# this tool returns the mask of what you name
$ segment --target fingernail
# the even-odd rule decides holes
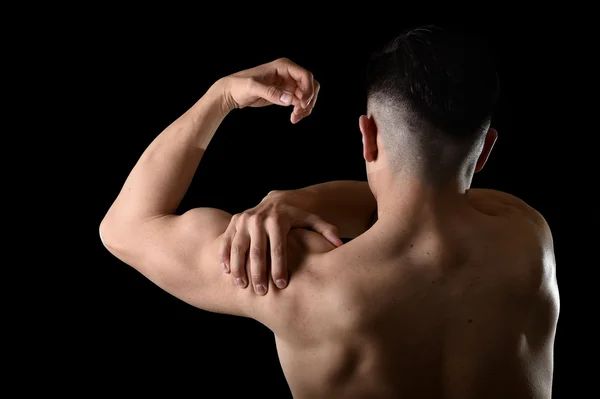
[[[287,104],[291,103],[292,98],[291,94],[287,93],[281,94],[280,101]]]
[[[221,265],[225,273],[229,272],[228,271],[227,265],[225,263],[221,263]]]
[[[278,288],[281,289],[285,288],[286,284],[285,280],[283,279],[277,279],[275,283]]]
[[[241,278],[236,278],[235,283],[236,281],[236,284],[240,286],[244,286],[245,285],[245,281]]]
[[[308,100],[304,108],[307,108],[310,104],[312,100],[312,98]]]
[[[264,285],[260,284],[258,286],[257,284],[255,288],[258,294],[262,295],[266,293],[266,289]]]

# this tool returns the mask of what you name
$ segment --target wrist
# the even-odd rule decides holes
[[[211,86],[211,90],[218,96],[221,106],[225,113],[229,113],[234,109],[240,108],[231,95],[230,89],[231,85],[230,82],[230,78],[227,76],[219,79]]]
[[[190,110],[192,113],[196,113],[207,107],[211,109],[214,115],[222,119],[234,108],[228,98],[227,82],[222,79],[219,79],[209,87],[205,93]]]

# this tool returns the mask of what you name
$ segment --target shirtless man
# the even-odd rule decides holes
[[[138,161],[100,226],[101,239],[109,251],[169,293],[200,309],[254,318],[274,332],[282,368],[295,398],[550,398],[552,389],[553,345],[559,310],[552,237],[544,217],[515,196],[493,190],[469,189],[473,174],[483,167],[498,134],[489,124],[497,95],[496,73],[479,48],[437,29],[424,27],[402,34],[372,61],[369,74],[367,111],[359,120],[369,183],[346,181],[332,182],[288,192],[272,191],[258,207],[234,217],[218,209],[196,208],[179,215],[174,214],[215,131],[225,116],[235,108],[293,104],[292,123],[309,115],[316,102],[319,85],[311,73],[284,58],[219,79],[202,98],[154,140]],[[342,245],[337,236],[354,239]],[[225,271],[216,265],[219,259],[225,264]]]

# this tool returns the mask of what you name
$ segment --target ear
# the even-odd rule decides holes
[[[481,152],[478,159],[475,169],[475,173],[479,172],[484,166],[495,143],[498,137],[498,133],[495,129],[490,127],[487,132],[484,140],[484,144]]]
[[[371,162],[377,159],[378,150],[377,145],[377,127],[372,117],[368,117],[365,115],[361,115],[359,119],[359,128],[361,132],[362,136],[363,148],[363,154],[364,158],[367,162]]]

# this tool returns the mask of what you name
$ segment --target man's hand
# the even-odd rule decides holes
[[[271,192],[263,199],[259,205],[242,213],[233,216],[220,244],[219,254],[221,263],[225,273],[231,273],[237,285],[243,288],[247,288],[246,273],[246,255],[249,249],[250,273],[255,292],[260,295],[266,294],[268,289],[267,276],[267,243],[270,243],[271,267],[271,276],[276,286],[280,289],[286,288],[288,280],[286,245],[288,232],[293,228],[309,228],[321,234],[336,246],[342,245],[337,227],[326,222],[318,216],[289,205],[285,205],[280,202],[276,192]]]
[[[312,73],[285,58],[281,58],[271,62],[227,76],[223,78],[226,107],[230,110],[237,108],[252,107],[262,107],[274,104],[284,106],[295,105],[291,118],[291,123],[296,123],[311,113],[316,102],[320,87],[319,83],[314,79]]]

